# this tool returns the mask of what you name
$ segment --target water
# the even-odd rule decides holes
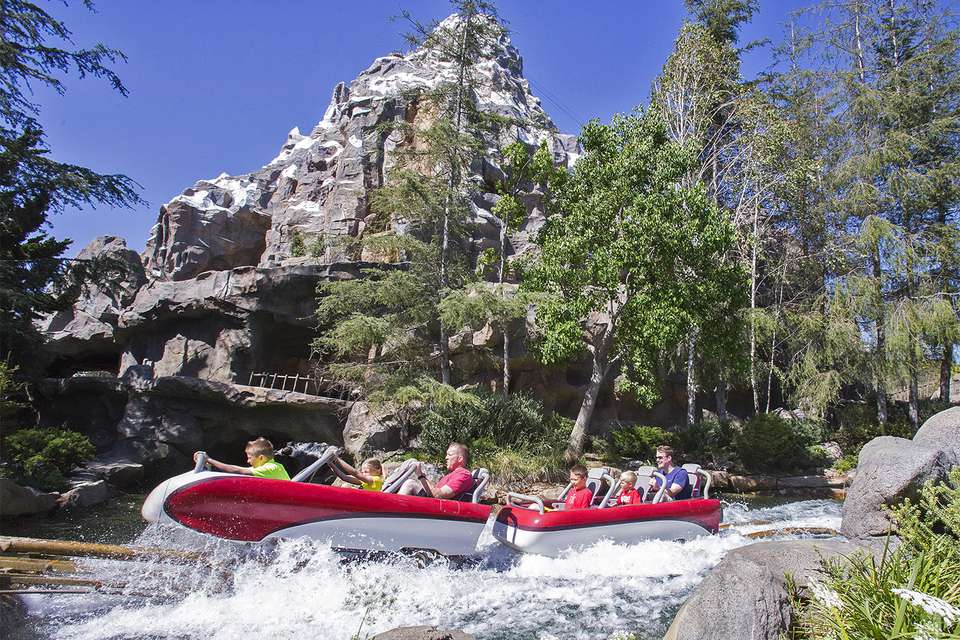
[[[791,526],[839,527],[840,503],[824,500],[793,502],[769,500],[726,504],[723,518],[732,526],[719,535],[681,543],[653,541],[624,546],[601,541],[591,547],[554,558],[518,554],[498,545],[486,531],[477,557],[463,564],[395,556],[376,560],[348,560],[325,545],[304,541],[285,541],[255,557],[251,548],[151,526],[136,537],[135,543],[194,548],[202,545],[217,559],[212,569],[201,565],[86,561],[86,566],[101,579],[125,581],[124,595],[31,596],[27,599],[31,637],[62,640],[165,639],[231,640],[248,635],[265,635],[276,639],[320,637],[331,640],[365,638],[393,627],[425,624],[462,629],[484,640],[606,639],[617,633],[634,633],[638,639],[661,638],[677,608],[703,577],[731,549],[752,542],[744,534],[757,529]],[[765,525],[750,524],[757,520],[771,522]]]

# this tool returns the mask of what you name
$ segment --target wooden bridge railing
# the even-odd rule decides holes
[[[254,372],[249,375],[248,386],[298,392],[308,395],[333,398],[344,400],[351,400],[353,390],[350,386],[338,381],[302,375],[298,373],[294,375],[264,372],[258,373]]]

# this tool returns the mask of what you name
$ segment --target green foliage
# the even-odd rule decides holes
[[[824,462],[822,454],[814,448],[822,436],[822,429],[817,425],[809,422],[789,420],[774,414],[759,414],[746,421],[741,432],[734,437],[734,446],[738,457],[748,471],[789,472],[804,470]]]
[[[558,416],[544,417],[540,403],[530,397],[516,394],[506,397],[499,394],[457,392],[418,396],[418,400],[424,403],[423,409],[411,420],[420,431],[419,448],[425,455],[438,460],[442,458],[450,442],[457,441],[468,445],[474,460],[473,466],[486,466],[502,481],[525,479],[554,479],[564,468],[562,454],[571,426],[570,421]]]
[[[62,490],[65,485],[64,475],[78,464],[93,457],[95,453],[95,449],[87,437],[75,432],[61,429],[45,428],[34,428],[15,431],[4,439],[4,452],[3,475],[12,479],[17,483],[49,491]]]
[[[302,257],[306,255],[306,245],[302,235],[299,231],[295,231],[291,242],[290,249],[292,257]]]
[[[618,427],[611,432],[611,436],[613,451],[623,457],[641,460],[652,464],[655,458],[656,447],[663,445],[673,446],[676,439],[674,434],[654,426],[633,425]]]
[[[833,470],[839,473],[843,474],[853,470],[857,467],[859,454],[845,454],[832,465]]]
[[[891,509],[900,543],[893,548],[887,546],[879,560],[863,552],[846,559],[822,563],[822,576],[808,589],[810,598],[796,602],[797,620],[792,637],[802,640],[823,640],[840,638],[960,638],[960,469],[954,469],[947,484],[928,483],[922,488],[917,502],[907,500]],[[893,590],[907,590],[915,593],[899,594]]]
[[[660,358],[681,343],[693,326],[710,327],[711,338],[733,345],[739,333],[739,311],[745,303],[743,272],[724,258],[735,236],[728,217],[709,201],[702,186],[685,186],[684,179],[694,157],[692,150],[670,142],[664,122],[654,111],[616,116],[609,126],[594,121],[585,126],[580,137],[585,151],[569,177],[553,176],[550,187],[558,215],[549,217],[538,239],[541,250],[539,260],[526,271],[523,287],[544,294],[538,307],[536,353],[545,364],[560,363],[588,350],[597,375],[587,396],[592,395],[615,365],[623,372],[617,388],[651,402],[658,392],[655,376]],[[578,416],[568,452],[574,458],[582,451],[590,411]],[[585,332],[586,320],[592,317],[596,326]]]
[[[0,87],[0,263],[0,360],[12,356],[14,362],[24,366],[34,363],[30,356],[40,338],[32,324],[36,316],[70,306],[84,282],[111,282],[103,262],[69,260],[62,257],[71,242],[50,237],[45,230],[50,211],[99,204],[127,207],[140,202],[136,183],[123,175],[102,175],[83,167],[51,160],[38,118],[39,105],[33,101],[36,88],[45,86],[63,94],[66,90],[63,75],[75,70],[81,78],[89,76],[104,78],[119,92],[126,96],[126,89],[106,64],[124,59],[122,53],[99,44],[89,49],[74,49],[69,28],[36,4],[22,0],[9,0],[0,7],[0,35],[3,53],[0,64],[4,81]],[[92,10],[92,1],[83,3]]]
[[[674,433],[674,446],[677,451],[677,458],[687,462],[695,462],[712,469],[726,469],[730,467],[735,457],[734,446],[734,438],[738,432],[731,422],[726,421],[710,420],[704,420]]]

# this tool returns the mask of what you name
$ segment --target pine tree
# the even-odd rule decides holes
[[[363,280],[322,284],[318,316],[328,326],[315,345],[337,358],[329,367],[332,375],[361,382],[366,392],[394,392],[439,369],[440,382],[449,386],[452,379],[449,352],[449,327],[440,312],[440,301],[473,281],[461,241],[469,233],[466,224],[471,212],[470,196],[480,187],[466,180],[471,163],[483,154],[505,121],[481,110],[475,101],[476,66],[487,60],[505,31],[492,4],[476,0],[453,0],[455,15],[439,23],[423,25],[406,12],[402,13],[414,30],[406,39],[445,74],[435,87],[406,95],[409,112],[418,114],[412,121],[395,122],[388,133],[398,140],[396,165],[370,203],[378,216],[379,234],[366,229],[358,251],[382,258],[396,268],[367,269]]]
[[[42,126],[38,119],[39,107],[32,99],[30,87],[40,84],[65,93],[62,76],[74,71],[82,78],[90,76],[106,79],[122,96],[128,93],[117,75],[105,65],[124,59],[122,53],[99,44],[89,49],[60,48],[62,44],[71,45],[69,28],[36,4],[20,0],[7,0],[0,5],[0,64],[4,79],[0,86],[0,284],[0,359],[10,358],[25,365],[33,363],[28,356],[39,339],[31,323],[38,315],[68,306],[78,294],[83,281],[115,265],[80,263],[62,258],[71,241],[53,239],[47,232],[49,214],[66,208],[96,205],[130,206],[140,201],[133,181],[123,175],[101,175],[89,169],[49,159]],[[83,3],[92,10],[92,2]]]

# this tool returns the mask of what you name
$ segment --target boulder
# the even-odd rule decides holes
[[[400,423],[391,411],[373,407],[368,402],[354,402],[343,430],[343,441],[345,450],[358,461],[362,458],[377,452],[394,451],[405,446],[406,435]]]
[[[101,480],[93,482],[86,482],[78,485],[60,496],[59,502],[62,507],[69,508],[77,507],[84,508],[96,505],[106,501],[112,494],[110,487],[105,481]]]
[[[697,587],[678,612],[663,640],[779,640],[788,629],[791,621],[790,595],[787,590],[785,575],[789,573],[798,586],[805,586],[818,570],[822,559],[850,555],[862,549],[850,543],[837,540],[800,540],[763,542],[732,550],[725,557]]]
[[[728,479],[730,487],[739,492],[752,492],[777,489],[777,479],[775,476],[763,475],[753,475],[749,476],[733,475],[729,475]]]
[[[927,420],[913,437],[915,443],[926,447],[939,449],[945,453],[948,463],[952,466],[960,466],[960,406],[956,406],[938,413]]]
[[[414,626],[410,627],[402,627],[386,631],[373,636],[372,640],[473,640],[474,636],[459,630],[441,630],[434,626]]]
[[[6,516],[29,515],[48,512],[57,506],[57,501],[61,494],[55,493],[47,493],[39,491],[31,487],[23,487],[6,478],[0,478],[0,516]]]
[[[144,466],[138,463],[126,462],[105,462],[88,462],[81,468],[74,469],[69,476],[69,480],[85,481],[89,482],[99,480],[103,480],[115,487],[122,488],[137,484],[143,481],[145,473]]]
[[[860,452],[856,476],[848,490],[842,512],[841,534],[853,539],[887,535],[892,523],[883,507],[899,503],[905,498],[914,498],[924,482],[944,479],[950,467],[947,453],[938,449],[922,445],[910,440],[889,436],[881,436],[870,441]]]

